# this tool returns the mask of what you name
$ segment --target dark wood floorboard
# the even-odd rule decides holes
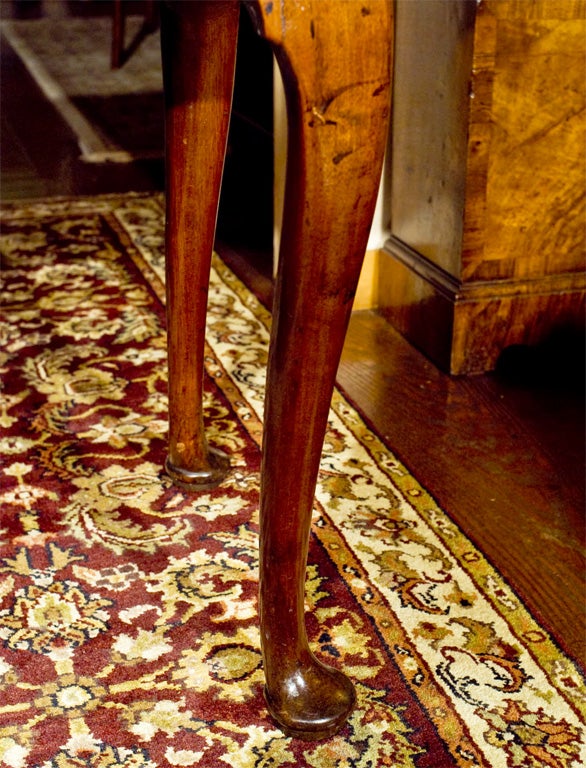
[[[397,455],[524,599],[529,608],[553,630],[561,643],[577,658],[584,659],[584,564],[583,405],[579,394],[568,395],[567,408],[550,434],[542,435],[542,419],[548,421],[549,402],[556,396],[546,397],[529,388],[521,395],[518,385],[496,375],[457,379],[441,373],[374,313],[356,313],[352,319],[339,371],[338,382]],[[554,447],[561,433],[580,448],[574,454],[556,455]],[[524,401],[539,403],[539,409],[527,414]],[[575,476],[580,482],[568,481]]]
[[[469,378],[455,378],[442,373],[374,312],[360,312],[353,315],[339,371],[339,385],[398,457],[483,552],[567,652],[584,664],[586,634],[584,538],[585,480],[584,340],[562,339],[550,350],[519,350],[506,356],[500,372]],[[50,195],[73,195],[162,188],[160,168],[80,167],[76,143],[7,45],[2,45],[1,77],[0,194],[4,201]],[[221,255],[266,304],[270,305],[272,283],[266,255],[245,242],[230,242],[230,247],[218,242]]]

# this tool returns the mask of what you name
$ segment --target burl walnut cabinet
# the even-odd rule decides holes
[[[379,259],[378,307],[388,320],[441,367],[456,375],[494,369],[502,349],[515,344],[541,344],[568,327],[584,328],[586,144],[585,132],[586,16],[584,0],[400,0],[396,3],[392,133],[390,164],[391,235]]]

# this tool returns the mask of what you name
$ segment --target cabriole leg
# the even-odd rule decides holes
[[[386,1],[292,0],[261,1],[251,8],[260,32],[274,44],[283,75],[288,100],[289,144],[285,213],[273,321],[265,411],[261,489],[260,615],[266,684],[266,698],[271,713],[288,735],[315,740],[331,735],[343,725],[354,703],[354,689],[345,675],[321,664],[309,649],[304,617],[305,574],[314,492],[335,377],[375,207],[385,145],[389,107],[391,47],[391,3]]]
[[[199,491],[215,486],[224,478],[229,468],[228,457],[208,446],[204,432],[202,405],[204,340],[210,266],[231,106],[239,13],[239,4],[231,0],[201,0],[197,2],[168,2],[161,8],[161,31],[166,108],[166,259],[169,383],[169,451],[165,467],[175,483]]]

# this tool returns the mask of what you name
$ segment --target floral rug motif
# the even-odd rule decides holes
[[[206,418],[210,442],[232,455],[232,472],[220,488],[194,496],[172,486],[162,469],[166,450],[166,362],[163,273],[163,199],[156,195],[130,195],[21,204],[5,208],[2,228],[3,278],[0,364],[4,390],[0,410],[2,477],[0,492],[0,765],[12,768],[80,766],[146,768],[184,766],[371,768],[375,766],[567,768],[586,764],[584,673],[563,653],[484,558],[338,392],[334,395],[316,495],[307,584],[307,625],[312,645],[322,660],[344,669],[355,682],[359,702],[346,727],[332,739],[312,744],[286,738],[269,719],[262,696],[263,678],[256,610],[258,504],[262,408],[270,315],[217,257],[212,270],[206,350]]]

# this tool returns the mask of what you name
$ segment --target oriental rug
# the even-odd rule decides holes
[[[209,441],[231,454],[233,469],[221,488],[194,496],[172,486],[162,470],[166,447],[166,385],[163,270],[163,199],[155,195],[128,195],[19,204],[3,213],[2,373],[4,393],[0,416],[3,469],[0,503],[0,764],[9,768],[79,766],[148,768],[178,766],[369,768],[373,766],[575,768],[586,763],[584,715],[586,689],[582,673],[524,607],[517,596],[338,391],[334,395],[316,495],[307,582],[307,623],[312,644],[321,659],[345,670],[355,682],[359,703],[344,729],[330,740],[311,744],[284,737],[265,711],[256,604],[259,473],[264,379],[270,314],[217,257],[212,270],[206,350],[206,413]]]

